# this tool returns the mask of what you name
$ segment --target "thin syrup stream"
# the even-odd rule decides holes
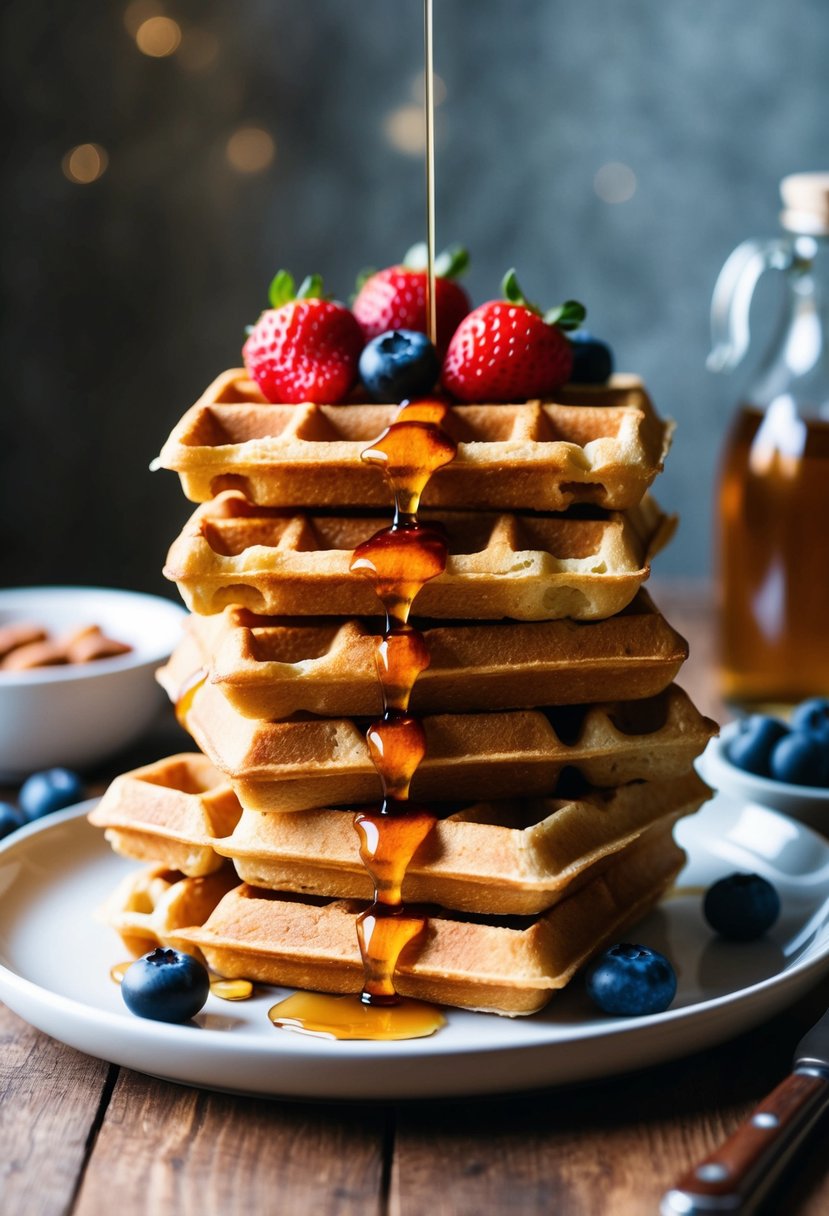
[[[435,203],[434,76],[433,17],[433,0],[424,0],[425,91],[425,138],[427,261],[426,289],[427,293],[427,334],[432,344],[437,346],[437,308],[435,286]]]

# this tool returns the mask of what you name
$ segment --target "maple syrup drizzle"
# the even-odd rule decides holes
[[[191,674],[178,691],[175,702],[174,711],[179,724],[187,730],[187,717],[192,707],[193,702],[198,691],[205,683],[208,677],[208,672],[206,668],[198,668]]]
[[[442,402],[429,400],[403,404],[391,426],[363,454],[363,460],[381,467],[394,496],[394,522],[355,549],[350,569],[369,578],[386,612],[385,633],[375,640],[375,660],[384,702],[383,716],[369,726],[366,737],[370,754],[381,781],[382,801],[377,811],[355,813],[354,824],[360,839],[360,856],[374,884],[374,902],[357,918],[357,931],[364,972],[364,984],[360,999],[301,994],[275,1005],[268,1014],[277,1026],[335,1038],[409,1038],[430,1035],[444,1023],[443,1015],[432,1005],[400,999],[395,989],[394,974],[401,953],[426,929],[426,917],[406,909],[401,890],[411,859],[432,830],[436,817],[427,809],[409,801],[411,781],[427,750],[423,723],[408,711],[410,695],[418,676],[429,666],[429,651],[423,635],[408,621],[413,602],[422,587],[445,570],[448,544],[440,529],[418,523],[419,500],[432,474],[455,458],[456,444],[441,427],[449,408]]]
[[[211,976],[210,985],[210,993],[222,1000],[236,1002],[250,999],[254,993],[253,983],[245,979],[227,979]]]
[[[246,979],[226,980],[221,977],[210,974],[210,992],[221,999],[229,1001],[240,1001],[249,999],[254,993],[254,985]],[[131,959],[111,966],[109,974],[111,980],[118,985],[122,983],[126,972],[136,960]]]
[[[424,0],[425,96],[425,174],[426,196],[427,264],[426,290],[427,334],[432,344],[437,346],[437,307],[435,285],[435,201],[434,80],[433,19],[433,0]]]

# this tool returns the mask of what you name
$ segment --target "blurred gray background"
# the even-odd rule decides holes
[[[12,0],[4,5],[4,95],[11,122],[3,193],[6,388],[0,417],[3,583],[90,582],[171,592],[159,574],[165,552],[189,511],[173,475],[147,469],[172,425],[216,373],[238,363],[244,325],[257,317],[275,268],[324,272],[329,290],[346,298],[360,267],[390,265],[423,233],[421,130],[422,0],[136,0],[132,3]],[[739,240],[777,231],[777,179],[792,171],[829,168],[826,138],[829,10],[825,0],[520,0],[436,0],[436,62],[442,99],[438,121],[438,243],[467,243],[474,261],[467,283],[477,303],[495,294],[504,269],[515,264],[528,296],[548,305],[573,295],[588,304],[590,328],[612,342],[620,368],[642,373],[659,408],[680,422],[674,449],[658,488],[660,500],[683,516],[680,538],[657,562],[660,573],[705,574],[709,569],[712,485],[729,411],[740,397],[740,377],[719,381],[705,372],[709,298],[721,263]],[[775,310],[772,284],[760,308]]]

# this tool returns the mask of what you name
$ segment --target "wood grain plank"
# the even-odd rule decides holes
[[[87,1156],[87,1143],[94,1130],[106,1092],[110,1066],[61,1045],[26,1024],[0,1004],[0,1207],[11,1216],[57,1216],[68,1212]]]
[[[788,1071],[795,1043],[829,1001],[829,983],[825,982],[793,1013],[787,1013],[729,1044],[651,1070],[587,1086],[510,1098],[412,1106],[400,1111],[391,1181],[390,1216],[418,1216],[427,1209],[432,1216],[478,1216],[514,1210],[524,1216],[593,1216],[600,1212],[620,1216],[654,1216],[661,1195],[683,1172],[721,1142]],[[788,1216],[815,1216],[824,1211],[828,1185],[826,1156],[817,1143],[826,1125],[780,1182],[771,1211],[785,1211]]]
[[[288,1216],[314,1212],[314,1216],[380,1216],[383,1207],[385,1114],[378,1108],[326,1107],[237,1097],[184,1088],[122,1069],[83,1180],[74,1216],[111,1216],[113,1193],[118,1195],[118,1216],[225,1216],[236,1212],[259,1216]]]

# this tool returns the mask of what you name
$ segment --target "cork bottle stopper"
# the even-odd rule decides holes
[[[817,172],[813,173],[801,173],[788,176],[781,181],[780,188],[784,209],[781,213],[781,223],[788,231],[816,236],[829,234],[829,172]]]

